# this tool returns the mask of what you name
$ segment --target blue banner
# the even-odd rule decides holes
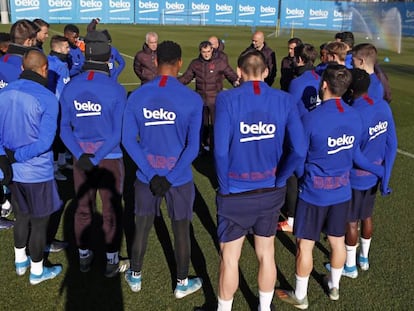
[[[340,1],[292,0],[193,0],[10,0],[11,22],[21,19],[30,19],[41,18],[50,23],[89,23],[93,18],[100,17],[103,23],[177,24],[182,25],[221,25],[274,27],[277,23],[279,2],[281,3],[280,24],[281,28],[298,28],[322,30],[365,32],[369,36],[375,36],[385,32],[391,36],[394,27],[400,26],[397,22],[401,20],[402,35],[414,36],[414,3],[410,2],[400,3],[375,3]]]

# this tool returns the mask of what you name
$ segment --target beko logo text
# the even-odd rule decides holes
[[[71,7],[72,5],[72,1],[68,0],[48,0],[48,3],[50,7]]]
[[[275,7],[267,6],[262,6],[261,4],[260,8],[260,12],[263,13],[276,13],[276,9]]]
[[[178,10],[182,10],[185,9],[185,5],[183,3],[173,2],[168,2],[168,0],[165,4],[166,9]]]
[[[287,15],[291,15],[304,16],[305,12],[306,11],[297,8],[293,9],[286,8],[286,13]]]
[[[310,12],[310,16],[317,17],[327,17],[329,13],[327,12],[329,11],[320,10],[322,9],[316,10],[310,9],[309,14]]]
[[[102,8],[103,5],[101,1],[91,0],[82,0],[80,1],[80,5],[81,7],[96,8]]]
[[[355,140],[355,136],[348,136],[345,134],[342,135],[344,136],[336,138],[328,137],[328,147],[333,148],[338,147],[337,149],[331,150],[328,151],[328,154],[334,154],[342,150],[349,149],[353,147],[353,144]]]
[[[334,17],[337,18],[352,18],[352,12],[343,12],[335,10],[334,11]]]
[[[210,9],[210,5],[203,3],[199,3],[199,4],[192,2],[191,8],[194,10],[204,10],[209,11]]]
[[[159,8],[159,4],[155,2],[149,1],[150,2],[139,1],[139,8],[142,9],[157,9]]]
[[[406,17],[409,18],[414,18],[414,11],[411,11],[407,10],[406,13]]]
[[[40,1],[38,0],[15,0],[15,2],[14,2],[16,6],[24,6],[31,7],[29,6],[38,7],[40,6]]]
[[[94,103],[89,100],[88,101],[83,103],[79,102],[76,100],[74,100],[74,106],[77,111],[80,111],[75,115],[78,117],[88,116],[92,116],[101,115],[101,112],[102,108],[100,104]]]
[[[110,8],[123,9],[129,9],[131,5],[129,2],[121,0],[110,0],[109,5],[110,3]]]
[[[146,108],[143,108],[143,115],[145,119],[154,119],[158,121],[145,122],[145,126],[159,125],[168,124],[174,124],[174,122],[176,118],[176,114],[173,112],[168,111],[161,108],[158,110],[150,110]]]
[[[220,5],[216,3],[216,11],[225,11],[229,12],[233,11],[233,6],[225,4],[221,5]]]
[[[239,6],[239,11],[241,12],[245,12],[254,13],[255,11],[255,7],[247,5],[246,6],[240,5]]]
[[[277,125],[264,123],[261,120],[259,123],[247,124],[244,121],[240,122],[240,133],[244,135],[248,134],[259,135],[261,136],[256,136],[244,137],[240,139],[240,142],[245,142],[264,139],[273,138],[276,131],[276,126]]]
[[[384,133],[387,131],[388,123],[387,121],[379,121],[379,123],[373,127],[369,127],[369,131],[370,139],[368,140],[371,140]]]

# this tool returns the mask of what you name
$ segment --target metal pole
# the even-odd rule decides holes
[[[9,20],[8,5],[7,0],[1,0],[0,5],[0,15],[1,23],[4,24],[9,24]]]

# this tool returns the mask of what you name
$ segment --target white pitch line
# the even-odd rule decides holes
[[[414,154],[412,154],[408,152],[404,151],[400,149],[397,149],[397,151],[398,153],[409,157],[414,159]]]

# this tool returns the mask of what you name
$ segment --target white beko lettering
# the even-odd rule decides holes
[[[122,9],[129,10],[131,6],[130,2],[125,1],[121,0],[110,0],[109,2],[111,10],[112,9]]]
[[[373,127],[369,127],[369,136],[370,136],[369,140],[373,140],[374,139],[380,135],[386,132],[387,132],[388,122],[386,121],[379,121],[379,123]]]
[[[143,108],[143,115],[145,119],[154,119],[157,121],[151,121],[145,122],[145,126],[163,125],[168,124],[173,124],[176,122],[174,122],[176,118],[176,114],[173,112],[168,111],[161,108],[158,110],[150,110],[146,108]]]
[[[255,123],[249,124],[243,122],[245,121],[241,121],[240,124],[240,133],[244,135],[248,135],[251,134],[255,136],[251,136],[240,138],[240,142],[246,142],[273,138],[276,131],[276,125],[274,124],[269,124],[263,123],[261,120],[259,123]]]
[[[140,9],[157,9],[155,10],[159,9],[159,4],[157,2],[147,1],[139,1],[138,4]]]
[[[336,138],[328,137],[328,147],[331,148],[335,148],[337,149],[330,150],[326,153],[330,154],[334,154],[343,150],[350,149],[353,147],[353,144],[355,140],[355,136],[348,136],[345,134],[342,135],[344,136]]]
[[[78,117],[92,116],[96,116],[101,115],[101,112],[102,108],[100,104],[94,103],[89,100],[88,101],[83,103],[79,102],[76,100],[74,100],[74,106],[77,111],[78,111],[76,115]]]

